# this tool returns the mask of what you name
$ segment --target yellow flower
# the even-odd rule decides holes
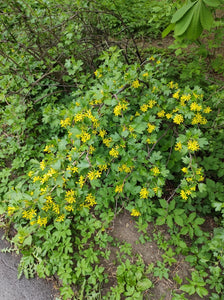
[[[141,215],[141,214],[138,210],[134,209],[132,209],[131,216],[136,216],[137,217]]]
[[[80,186],[82,188],[85,182],[85,177],[82,175],[81,174],[78,182],[78,183]]]
[[[149,108],[153,108],[153,107],[156,103],[156,101],[154,100],[149,100],[148,106]]]
[[[165,116],[165,112],[166,111],[162,110],[158,112],[157,115],[159,117],[164,117]]]
[[[135,80],[132,84],[133,89],[134,88],[138,88],[140,85],[139,80]]]
[[[115,192],[117,193],[121,193],[123,190],[123,184],[121,185],[117,185],[115,188]]]
[[[157,186],[153,188],[154,193],[157,194],[157,193],[159,189]]]
[[[154,61],[156,59],[152,56],[148,59]]]
[[[181,142],[177,142],[174,149],[176,150],[174,151],[180,151],[182,149],[182,145]]]
[[[101,172],[97,170],[98,171],[94,170],[92,172],[91,170],[88,174],[89,179],[92,180],[96,179],[100,177],[101,177]]]
[[[156,126],[150,123],[146,124],[148,125],[148,130],[147,128],[148,133],[151,133],[155,130]]]
[[[101,130],[99,131],[99,135],[101,138],[105,138],[104,137],[107,133],[107,131],[105,130]]]
[[[17,208],[13,207],[9,206],[7,210],[8,212],[8,216],[11,216],[13,214],[16,209]]]
[[[59,216],[56,220],[57,222],[61,222],[64,221],[65,217],[65,214],[63,214]]]
[[[43,159],[40,163],[40,166],[41,170],[44,170],[46,166],[45,163],[45,161]]]
[[[80,135],[82,142],[86,143],[84,142],[87,142],[91,137],[91,135],[90,134],[86,132],[82,132],[81,137]]]
[[[183,200],[187,200],[188,198],[184,190],[181,190],[180,194]]]
[[[179,95],[180,90],[179,90],[173,94],[172,97],[176,99],[179,99],[180,96]]]
[[[189,140],[188,143],[188,148],[189,150],[194,152],[195,151],[199,150],[200,148],[198,142],[195,140]]]
[[[197,104],[196,102],[193,102],[190,107],[190,110],[193,111],[200,111],[202,108],[202,106]]]
[[[192,121],[192,125],[199,124],[201,123],[202,125],[203,121],[203,118],[201,114],[199,113],[197,113],[194,117]]]
[[[147,199],[149,194],[149,192],[147,188],[142,188],[140,192],[140,198]]]
[[[74,209],[70,204],[69,206],[65,206],[65,210],[69,211],[73,211]]]
[[[95,197],[90,193],[86,196],[85,201],[86,202],[88,207],[91,207],[95,205],[96,204],[97,204],[95,200]]]
[[[71,204],[71,203],[75,203],[76,202],[75,195],[75,191],[71,190],[69,190],[66,192],[65,199],[66,201]]]
[[[43,151],[49,153],[51,153],[51,148],[55,147],[53,146],[55,145],[46,145]]]
[[[60,212],[59,205],[54,203],[53,202],[53,206],[52,210],[57,214],[61,213]]]
[[[183,123],[184,119],[182,115],[180,114],[176,114],[174,117],[173,122],[177,124],[179,124]]]
[[[65,128],[70,125],[71,125],[71,120],[68,116],[65,120],[62,120],[60,121],[61,127],[65,127]]]
[[[203,110],[204,114],[205,112],[206,114],[211,112],[212,111],[210,107],[209,106],[207,107]]]
[[[160,64],[161,62],[159,59],[156,63],[156,64]]]
[[[110,155],[116,158],[119,156],[119,152],[116,148],[112,148],[109,152]]]
[[[183,171],[181,172],[188,173],[188,169],[185,167],[184,166],[181,170]]]
[[[169,120],[172,116],[172,114],[168,113],[166,115],[167,120],[168,118]]]
[[[35,182],[40,180],[41,179],[40,176],[35,176],[33,179],[34,184]]]
[[[33,171],[30,171],[28,174],[29,177],[32,177],[34,173]]]
[[[189,101],[191,99],[191,95],[189,94],[185,95],[182,95],[181,98],[182,101]]]
[[[147,104],[143,104],[140,108],[140,109],[142,112],[146,112],[148,109],[148,105]]]
[[[145,73],[141,76],[145,77],[148,77],[149,76],[148,72]]]
[[[160,174],[159,168],[156,166],[152,168],[151,167],[151,171],[152,171],[154,176],[158,176],[156,175]]]
[[[37,224],[39,224],[41,226],[46,226],[47,222],[47,217],[41,218],[39,215],[38,217]]]
[[[112,138],[105,138],[107,139],[103,139],[103,143],[108,147],[110,147],[110,143],[112,142]]]

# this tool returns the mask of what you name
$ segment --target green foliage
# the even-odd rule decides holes
[[[220,7],[223,2],[222,0],[217,0],[213,1],[207,0],[197,0],[193,2],[189,1],[176,11],[176,12],[173,16],[171,21],[171,25],[164,31],[163,36],[164,37],[174,28],[174,36],[181,38],[186,38],[190,40],[196,40],[201,34],[203,30],[210,30],[213,24],[212,7],[216,7],[214,8]]]
[[[224,166],[223,161],[223,90],[218,84],[209,86],[207,79],[202,77],[210,52],[217,48],[222,40],[222,21],[215,19],[211,31],[212,13],[221,1],[200,0],[187,4],[175,13],[172,20],[177,36],[196,38],[204,28],[217,37],[216,41],[207,44],[207,48],[202,45],[188,58],[181,56],[167,58],[163,51],[141,58],[135,37],[145,36],[156,37],[165,27],[178,4],[171,1],[94,1],[29,1],[29,5],[20,0],[1,3],[0,81],[2,89],[0,95],[0,214],[8,229],[13,223],[16,233],[12,239],[12,249],[22,254],[19,269],[19,278],[23,273],[28,279],[36,274],[43,279],[56,274],[61,283],[60,291],[63,299],[123,299],[143,299],[143,294],[152,287],[153,277],[169,279],[171,267],[177,263],[177,254],[183,254],[194,269],[187,284],[183,284],[172,299],[186,299],[181,290],[191,295],[207,296],[207,289],[212,290],[212,299],[216,299],[223,289],[223,224],[224,220],[223,189]],[[140,238],[141,244],[153,239],[164,252],[157,262],[146,267],[141,258],[131,261],[132,251],[130,244],[116,245],[108,230],[115,215],[124,208],[137,220],[137,229],[143,233]],[[110,259],[110,244],[119,246],[118,264],[116,273],[117,285],[112,287],[106,296],[102,295],[101,288],[108,280],[106,264]],[[201,227],[209,215],[214,212],[219,228],[215,228],[212,238]],[[148,221],[157,225],[152,238],[147,231]],[[165,227],[170,239],[165,239],[159,227]],[[224,67],[213,60],[214,68],[220,71]],[[182,278],[174,277],[178,285],[182,285]]]

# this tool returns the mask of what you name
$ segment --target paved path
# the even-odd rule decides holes
[[[17,267],[19,263],[19,257],[14,253],[2,253],[1,249],[8,247],[8,243],[4,240],[2,240],[3,232],[4,231],[0,230],[0,300],[51,300],[55,299],[55,295],[56,293],[53,289],[53,283],[42,279],[36,279],[38,278],[28,280],[23,276],[18,281],[17,274],[18,274]]]

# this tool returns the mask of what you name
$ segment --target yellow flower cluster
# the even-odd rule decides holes
[[[62,120],[60,121],[61,127],[67,128],[66,127],[71,125],[71,120],[68,116],[65,120]]]
[[[115,106],[114,111],[115,116],[117,116],[122,115],[122,111],[125,111],[127,109],[128,103],[125,103],[127,102],[121,104],[119,101],[119,104]]]
[[[123,166],[118,167],[118,171],[123,172],[124,171],[126,173],[130,173],[133,168],[134,167],[129,167],[125,164],[121,165]]]
[[[140,192],[140,198],[145,199],[147,199],[149,195],[149,192],[147,188],[142,188]]]
[[[65,197],[65,201],[71,204],[76,202],[75,193],[75,191],[73,190],[68,190],[66,193]]]
[[[157,115],[157,116],[161,118],[165,116],[165,112],[166,111],[162,110],[158,112]]]
[[[190,151],[195,152],[193,151],[198,151],[200,149],[200,145],[199,147],[198,141],[194,140],[189,140],[187,146]]]
[[[207,119],[203,117],[202,116],[200,113],[197,113],[192,120],[192,125],[199,124],[205,125],[207,123]]]
[[[141,214],[138,210],[134,209],[132,209],[131,214],[131,216],[136,216],[137,217],[141,215]]]
[[[123,190],[123,184],[121,185],[117,185],[115,188],[115,192],[117,193],[121,193]]]
[[[92,180],[96,179],[101,177],[101,172],[97,170],[93,170],[94,171],[90,171],[88,174],[89,179]]]
[[[152,168],[151,167],[151,171],[152,171],[154,176],[158,176],[160,173],[160,171],[158,167],[156,166]]]
[[[148,128],[147,129],[148,133],[151,133],[155,130],[156,126],[150,123],[147,124]]]
[[[173,119],[173,122],[177,124],[179,124],[183,123],[184,119],[182,115],[180,114],[176,114]]]
[[[32,220],[37,214],[35,209],[31,209],[31,210],[24,211],[22,214],[23,218],[30,220]]]
[[[86,196],[85,201],[85,205],[83,206],[87,207],[91,207],[97,204],[95,200],[95,197],[90,193]]]
[[[180,151],[182,149],[182,145],[181,142],[177,142],[174,149],[176,150],[174,151]]]
[[[115,157],[113,158],[117,158],[119,155],[119,150],[118,152],[117,148],[112,148],[109,152],[110,156]]]
[[[133,89],[134,88],[136,88],[140,87],[140,85],[139,80],[135,80],[132,84]]]
[[[193,111],[201,111],[202,110],[202,106],[197,104],[198,103],[194,102],[190,105],[190,110]]]

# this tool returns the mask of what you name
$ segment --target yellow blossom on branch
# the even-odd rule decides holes
[[[141,214],[138,210],[134,209],[132,209],[131,214],[131,216],[136,216],[137,217],[141,215]]]
[[[113,157],[117,158],[119,156],[119,152],[116,148],[112,148],[109,152],[109,154]]]
[[[140,85],[139,80],[135,80],[132,84],[133,89],[134,88],[138,88]]]
[[[147,199],[149,194],[149,192],[147,188],[142,188],[140,192],[140,198],[145,199]]]
[[[148,125],[148,130],[147,128],[148,133],[151,133],[155,130],[156,126],[150,123],[146,124]]]
[[[177,142],[174,149],[176,150],[174,151],[180,151],[182,149],[182,145],[181,142]]]
[[[173,122],[177,124],[179,124],[183,123],[184,119],[182,115],[180,114],[176,114],[174,117]]]
[[[160,173],[160,171],[158,167],[156,166],[152,168],[151,167],[151,171],[152,171],[154,176],[158,176]]]
[[[187,146],[189,150],[193,152],[199,150],[200,148],[200,147],[197,141],[195,140],[189,140]]]

